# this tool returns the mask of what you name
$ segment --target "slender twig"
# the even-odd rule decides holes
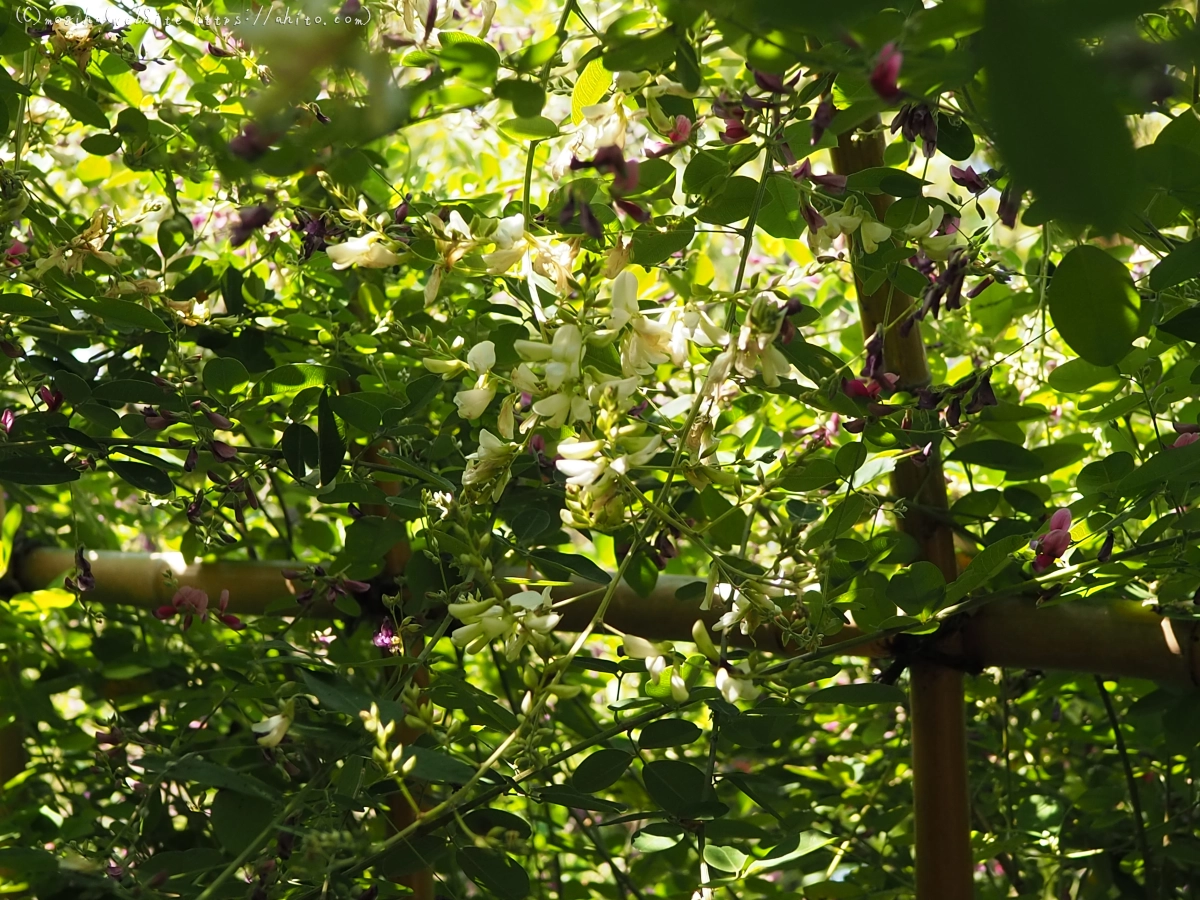
[[[1147,896],[1152,900],[1157,896],[1157,891],[1154,887],[1153,867],[1144,822],[1144,818],[1139,791],[1130,761],[1128,751],[1115,708],[1102,676],[1096,675],[1094,679],[1106,710],[1122,764],[1132,807],[1136,842],[1143,859]]]

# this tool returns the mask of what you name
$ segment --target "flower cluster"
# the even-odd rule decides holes
[[[1043,571],[1066,552],[1072,542],[1070,531],[1072,519],[1071,511],[1066,507],[1056,510],[1049,520],[1049,529],[1046,534],[1040,536],[1031,541],[1029,546],[1037,554],[1033,564],[1033,572],[1038,573]]]
[[[516,660],[527,644],[540,652],[546,649],[545,639],[562,618],[551,609],[550,587],[541,592],[526,590],[500,601],[477,599],[449,604],[447,608],[450,614],[464,624],[452,632],[451,639],[453,643],[471,653],[477,652],[493,640],[503,640],[508,660]]]
[[[210,613],[208,595],[202,590],[189,586],[183,586],[178,589],[172,598],[171,603],[158,607],[154,613],[155,617],[164,621],[169,620],[178,615],[182,616],[182,630],[188,630],[197,616],[201,622],[207,621]],[[221,591],[214,617],[233,630],[242,630],[245,626],[236,615],[227,613],[230,595],[227,588]]]

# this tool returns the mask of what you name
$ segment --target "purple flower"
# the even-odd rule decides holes
[[[867,424],[867,419],[850,419],[842,423],[842,427],[848,432],[854,434],[860,434],[865,428]]]
[[[604,232],[603,227],[592,210],[590,204],[586,203],[581,203],[579,207],[579,219],[580,225],[584,233],[590,237],[597,239],[603,238]]]
[[[218,58],[229,58],[234,56],[235,54],[208,41],[206,48],[209,55]]]
[[[992,276],[987,276],[966,293],[967,298],[973,299],[978,296],[995,282]]]
[[[1097,560],[1102,563],[1106,563],[1110,561],[1113,551],[1115,539],[1115,532],[1111,530],[1107,532],[1106,537],[1097,555]]]
[[[222,415],[213,411],[206,411],[206,416],[214,428],[222,430],[229,430],[233,427],[232,423],[229,419]]]
[[[972,399],[965,409],[968,414],[976,414],[986,407],[999,405],[990,380],[991,372],[989,368],[982,376]]]
[[[616,209],[638,222],[643,223],[648,222],[651,216],[648,210],[644,209],[636,203],[618,198],[614,200],[614,205]]]
[[[373,638],[372,642],[377,647],[384,649],[393,649],[397,636],[391,619],[385,619],[381,623],[378,631]]]
[[[270,221],[274,211],[273,207],[261,204],[256,206],[243,208],[238,211],[239,221],[234,226],[231,232],[230,243],[235,247],[243,245],[251,236],[254,232],[263,227]]]
[[[1015,226],[1023,192],[1017,189],[1010,178],[1009,184],[1002,191],[998,206],[998,216],[1003,225],[1011,229]]]
[[[1191,423],[1174,422],[1172,426],[1176,433],[1181,434],[1193,434],[1200,433],[1200,425]]]
[[[801,207],[802,215],[808,225],[810,232],[815,232],[826,225],[826,221],[816,209],[811,204],[804,202]]]
[[[812,127],[811,144],[816,145],[821,139],[825,131],[831,124],[838,110],[835,106],[830,95],[826,95],[819,103],[812,118]]]
[[[750,134],[745,127],[742,121],[738,119],[725,119],[725,129],[719,136],[722,142],[728,145],[732,145],[748,138]]]
[[[293,230],[301,233],[302,259],[309,259],[314,252],[325,250],[328,244],[326,238],[334,236],[337,232],[328,228],[324,220],[319,217],[314,217],[301,208],[296,210],[297,221],[291,226]]]
[[[0,428],[6,434],[10,433],[15,421],[15,416],[13,412],[10,408],[5,408],[0,415]]]
[[[877,380],[883,376],[886,370],[884,366],[884,337],[882,324],[880,324],[866,345],[866,355],[865,364],[861,374],[865,378]]]
[[[752,69],[754,79],[758,87],[763,90],[778,94],[787,93],[788,89],[780,75],[761,71],[757,69]]]
[[[411,193],[407,193],[399,206],[393,211],[393,222],[398,225],[403,224],[407,218],[410,210]]]
[[[64,396],[59,390],[52,390],[48,387],[44,385],[38,389],[38,396],[45,402],[47,412],[55,412],[61,407],[64,401]]]
[[[569,167],[573,170],[593,168],[602,174],[614,174],[612,187],[615,192],[626,195],[636,189],[638,182],[638,164],[636,160],[626,160],[621,149],[613,144],[599,149],[591,160],[572,159]]]
[[[980,194],[987,190],[988,185],[981,175],[975,172],[972,166],[968,166],[965,170],[951,164],[949,171],[953,182],[976,195]]]
[[[894,42],[889,42],[881,49],[869,78],[871,86],[881,98],[890,103],[900,98],[902,94],[898,86],[898,78],[904,56],[896,48]]]
[[[237,452],[234,447],[222,441],[215,440],[210,443],[210,448],[215,457],[222,462],[228,462],[237,457]]]
[[[23,348],[19,345],[7,340],[4,340],[0,342],[0,352],[11,359],[22,359],[26,358],[26,353]]]
[[[905,139],[914,143],[921,139],[923,153],[927,158],[932,156],[936,148],[937,132],[936,118],[928,105],[921,103],[919,104],[905,104],[893,119],[891,125],[892,134],[901,129]]]
[[[254,123],[250,122],[246,124],[241,132],[230,141],[228,146],[230,153],[246,161],[254,161],[266,153],[276,136],[265,132]]]
[[[961,421],[961,398],[956,396],[951,401],[945,411],[945,419],[948,427],[957,428]]]
[[[846,176],[833,173],[817,174],[813,173],[810,159],[805,159],[794,174],[795,178],[808,180],[825,188],[832,194],[841,194],[845,192],[847,181]]]

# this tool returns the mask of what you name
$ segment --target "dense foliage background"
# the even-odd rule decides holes
[[[7,762],[0,806],[0,892],[48,897],[395,897],[432,870],[439,896],[554,897],[911,897],[913,832],[905,679],[820,647],[851,619],[861,631],[931,633],[958,605],[1026,591],[1048,603],[1126,598],[1190,619],[1200,582],[1197,542],[1200,136],[1193,5],[1052,0],[910,2],[412,0],[240,8],[159,1],[89,20],[79,7],[8,4],[0,33],[4,293],[0,297],[5,564],[40,543],[82,550],[63,583],[31,591],[14,564],[0,611],[0,718]],[[978,897],[1186,897],[1199,887],[1197,696],[1147,682],[1097,683],[1090,675],[988,670],[969,678],[969,729]],[[235,579],[213,597],[184,587],[160,610],[93,603],[88,552],[172,550],[191,560],[294,560],[290,597],[257,616]],[[645,600],[645,634],[665,603],[717,610],[719,622],[656,644],[606,628],[602,614],[621,583]],[[922,516],[952,530],[962,578],[953,582],[896,523]],[[949,512],[888,489],[897,466],[939,485],[943,458]],[[835,172],[831,148],[887,142],[876,164]],[[603,584],[588,600],[554,601],[544,589],[577,575]],[[882,297],[881,329],[862,328],[858,299]],[[787,654],[756,649],[758,626],[774,627]],[[582,632],[554,630],[583,601]],[[914,350],[924,340],[931,377],[922,384]],[[676,591],[659,573],[699,578]]]

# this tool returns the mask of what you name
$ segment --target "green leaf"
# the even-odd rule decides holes
[[[515,117],[501,122],[498,127],[509,137],[519,141],[532,140],[544,140],[555,137],[560,133],[558,127],[552,120],[540,115],[528,117]]]
[[[121,139],[116,135],[104,133],[98,133],[85,138],[81,143],[82,148],[90,154],[100,156],[107,156],[117,151],[121,146]]]
[[[870,194],[887,194],[897,197],[918,197],[922,195],[923,187],[930,183],[905,171],[889,167],[875,167],[861,170],[850,175],[847,180],[847,189],[861,191]]]
[[[346,528],[346,552],[349,558],[356,560],[380,560],[399,541],[403,540],[407,535],[403,522],[379,516],[365,516],[350,523]]]
[[[110,129],[110,124],[105,114],[96,102],[78,93],[62,89],[50,84],[45,84],[42,89],[45,96],[62,106],[69,113],[71,117],[85,124],[106,130]]]
[[[449,74],[455,75],[473,83],[489,85],[494,82],[500,63],[499,53],[488,43],[482,39],[464,32],[448,30],[439,32],[438,38],[442,48],[438,55],[442,68]]]
[[[1150,273],[1148,283],[1152,291],[1163,291],[1189,280],[1200,276],[1200,239],[1196,239],[1175,248],[1164,258],[1156,264]]]
[[[798,187],[790,176],[776,176],[769,179],[765,190],[764,201],[756,222],[769,236],[786,239],[799,239],[803,234],[807,226],[801,213],[801,204]]]
[[[170,333],[170,327],[154,312],[135,302],[118,299],[101,299],[88,304],[88,311],[108,321],[131,328],[147,330],[160,333]]]
[[[806,698],[806,704],[821,703],[835,703],[850,706],[866,706],[879,704],[898,705],[906,703],[906,697],[903,691],[895,685],[868,682],[843,685],[836,685],[818,690]]]
[[[590,61],[577,78],[571,96],[572,124],[579,125],[584,119],[583,108],[600,102],[611,86],[613,74],[606,68],[602,60],[597,58]]]
[[[690,763],[677,760],[657,760],[645,764],[642,770],[644,785],[652,801],[672,815],[685,817],[708,798],[711,787],[704,772]]]
[[[473,846],[459,849],[456,856],[463,873],[482,889],[494,895],[501,900],[522,900],[531,893],[529,876],[516,860],[500,852]]]
[[[862,494],[850,494],[846,499],[830,510],[826,518],[810,531],[804,543],[804,549],[813,549],[831,542],[852,528],[867,510],[867,500]]]
[[[412,777],[428,782],[458,785],[464,784],[474,776],[476,770],[471,766],[454,758],[444,751],[437,749],[414,746],[407,746],[403,754],[402,763],[415,758],[411,772]]]
[[[1048,376],[1048,382],[1050,386],[1061,393],[1082,393],[1097,384],[1116,380],[1120,378],[1119,370],[1115,366],[1109,365],[1099,366],[1080,358],[1069,361],[1055,368]]]
[[[969,125],[963,119],[940,111],[938,116],[936,149],[948,158],[955,161],[965,161],[971,157],[975,149],[975,138]]]
[[[704,846],[704,859],[709,865],[721,870],[729,872],[740,872],[749,857],[743,852],[733,847],[717,845],[709,843]]]
[[[1023,535],[1012,535],[1001,539],[986,547],[974,557],[957,579],[946,587],[945,604],[953,604],[971,592],[983,586],[1009,563],[1011,554],[1027,544],[1027,537]]]
[[[1083,496],[1114,490],[1122,480],[1135,469],[1134,457],[1126,451],[1119,451],[1103,459],[1095,461],[1082,468],[1076,480],[1076,488]]]
[[[549,575],[555,570],[564,570],[579,576],[585,580],[600,584],[608,584],[613,576],[585,556],[544,549],[530,553],[530,560],[541,570]]]
[[[1073,35],[1069,16],[1058,14],[1058,6],[1028,0],[986,3],[980,46],[988,87],[988,107],[996,144],[1016,183],[1032,189],[1051,216],[1077,224],[1094,224],[1107,233],[1120,227],[1133,202],[1134,179],[1116,174],[1133,172],[1135,163],[1133,142],[1109,80],[1094,56],[1087,55]]]
[[[631,233],[631,245],[632,261],[647,268],[661,263],[674,254],[687,248],[695,234],[694,228],[681,224],[678,228],[662,232],[649,225],[642,225]]]
[[[591,754],[578,765],[571,776],[571,783],[577,789],[585,793],[592,793],[606,789],[616,782],[625,773],[634,758],[631,753],[616,749],[601,749]]]
[[[866,445],[861,442],[856,442],[841,446],[835,455],[834,464],[840,476],[847,478],[854,474],[865,463],[868,453]]]
[[[210,808],[210,819],[214,833],[220,843],[228,852],[237,853],[241,851],[263,832],[272,822],[276,813],[272,805],[264,803],[260,798],[226,788],[218,791]]]
[[[57,316],[57,312],[48,304],[29,296],[15,293],[0,294],[0,314],[12,316],[22,316],[40,318],[52,318]]]
[[[927,561],[917,561],[893,576],[889,581],[886,594],[887,599],[909,615],[918,616],[939,606],[945,591],[945,577],[936,565]]]
[[[1048,293],[1048,308],[1054,324],[1063,340],[1080,356],[1097,366],[1114,365],[1127,354],[1139,332],[1140,299],[1129,271],[1124,265],[1098,247],[1085,245],[1074,248],[1065,256],[1051,278]]]
[[[726,181],[721,192],[699,208],[696,213],[696,219],[705,223],[727,225],[747,218],[753,206],[753,202],[758,190],[758,181],[744,176],[734,176]]]
[[[1034,453],[1019,445],[1005,441],[988,439],[976,441],[962,446],[951,453],[946,459],[999,470],[1009,473],[1038,473],[1042,467],[1042,462]]]
[[[1195,343],[1200,342],[1200,306],[1194,306],[1183,311],[1157,326],[1158,330],[1179,338]]]
[[[323,391],[318,399],[318,453],[320,482],[323,486],[334,480],[339,473],[347,452],[346,443],[334,415],[327,392]]]
[[[673,29],[665,29],[660,31],[637,36],[622,36],[615,40],[603,56],[603,64],[609,72],[649,70],[664,62],[674,54],[678,39]]]
[[[1132,497],[1170,481],[1176,480],[1189,481],[1200,478],[1200,441],[1179,447],[1170,447],[1154,455],[1119,482],[1116,489],[1121,497]]]
[[[663,822],[648,825],[634,835],[632,843],[634,848],[642,853],[660,852],[678,845],[683,838],[683,829],[671,823]]]
[[[336,415],[351,425],[369,434],[379,428],[382,416],[379,407],[355,393],[333,396],[329,401],[330,406]]]
[[[681,746],[692,743],[701,737],[703,731],[694,723],[686,720],[667,718],[653,722],[644,727],[639,735],[637,743],[641,749],[658,749],[668,747]]]
[[[771,849],[764,858],[751,860],[744,873],[747,877],[762,872],[780,868],[834,842],[836,837],[809,831],[789,839]]]
[[[517,117],[522,118],[536,117],[540,115],[545,104],[546,96],[541,86],[535,82],[521,79],[503,79],[496,84],[493,92],[496,97],[508,101]]]
[[[265,399],[272,399],[292,396],[310,387],[317,387],[335,382],[349,377],[346,371],[336,367],[308,364],[288,364],[272,370],[261,379],[255,387],[255,395]]]
[[[272,803],[279,802],[282,798],[278,791],[254,776],[244,773],[225,765],[219,765],[196,757],[184,758],[173,763],[161,757],[143,758],[145,767],[150,771],[163,772],[168,780],[183,784],[194,784],[208,788],[222,788]]]
[[[249,382],[249,374],[245,366],[237,359],[230,357],[216,357],[206,362],[202,375],[205,388],[220,399],[224,400],[245,392]]]
[[[169,475],[155,466],[142,463],[109,459],[107,464],[123,480],[141,491],[157,495],[174,495],[175,487]]]
[[[72,482],[79,479],[81,473],[53,456],[10,456],[0,460],[0,482],[28,485],[52,485]]]
[[[317,437],[310,427],[302,423],[291,423],[285,429],[281,438],[280,445],[284,458],[293,477],[299,480],[304,478],[307,471],[319,459],[319,449]]]

